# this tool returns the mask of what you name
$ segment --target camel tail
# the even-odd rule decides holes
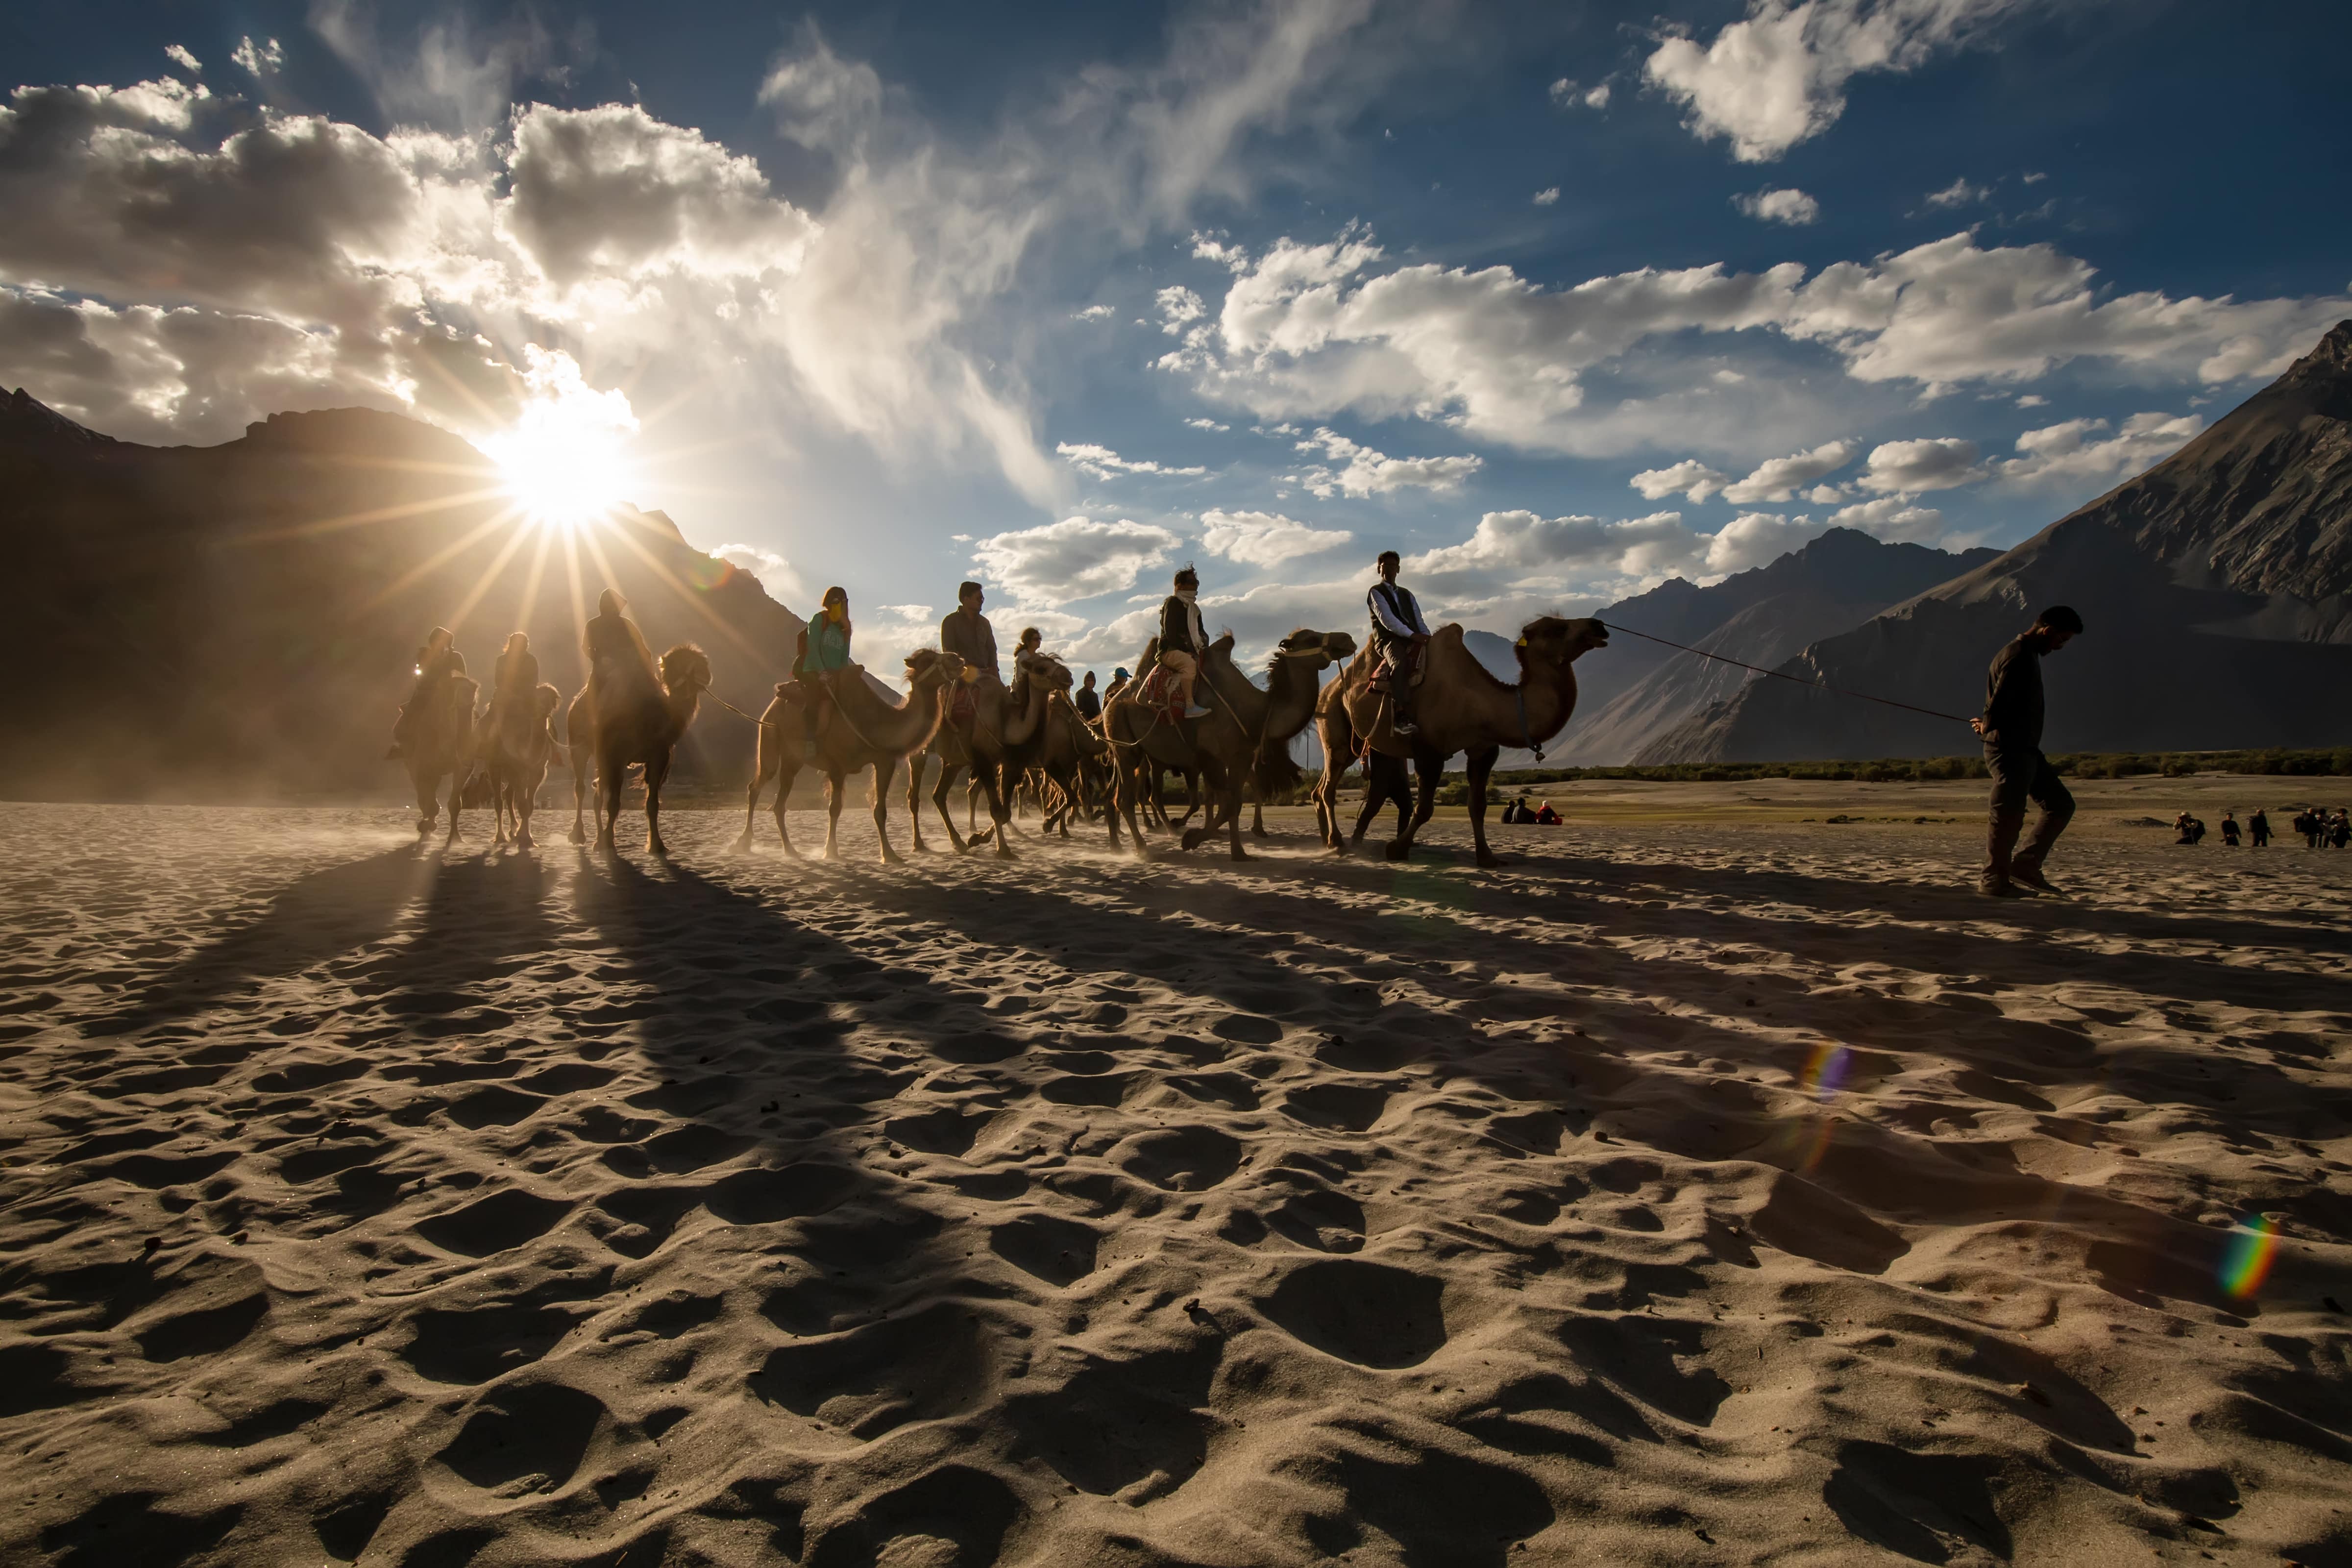
[[[1261,804],[1287,803],[1294,800],[1304,778],[1304,771],[1290,754],[1288,746],[1261,748],[1254,763],[1255,781]]]

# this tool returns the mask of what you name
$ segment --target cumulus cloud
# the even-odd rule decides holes
[[[1731,198],[1732,205],[1744,215],[1759,221],[1775,222],[1790,226],[1808,226],[1819,220],[1820,207],[1817,199],[1801,190],[1793,188],[1768,188],[1758,192],[1737,195]]]
[[[1056,453],[1073,466],[1098,479],[1108,479],[1129,475],[1153,475],[1166,477],[1200,477],[1208,471],[1202,466],[1178,467],[1164,466],[1153,460],[1131,460],[1101,445],[1062,443],[1056,447]]]
[[[1811,277],[1794,262],[1744,275],[1717,265],[1668,271],[1645,268],[1547,290],[1498,266],[1475,270],[1424,264],[1391,268],[1373,238],[1352,226],[1326,244],[1283,239],[1240,267],[1215,317],[1192,325],[1193,339],[1157,362],[1163,370],[1190,377],[1203,395],[1239,404],[1266,418],[1354,412],[1371,418],[1411,416],[1447,422],[1478,437],[1536,449],[1596,452],[1654,440],[1664,416],[1629,433],[1623,405],[1584,412],[1586,375],[1620,366],[1636,350],[1675,334],[1765,331],[1828,349],[1859,382],[1914,381],[1931,390],[1965,381],[2029,381],[2068,361],[2093,360],[2137,380],[2221,382],[2276,373],[2352,307],[2348,299],[2237,300],[2140,292],[2101,298],[2092,266],[2046,245],[1983,248],[1967,232],[1867,262],[1839,262]]]
[[[1742,479],[1723,488],[1724,499],[1736,504],[1748,505],[1759,502],[1785,502],[1851,461],[1859,449],[1858,442],[1833,441],[1807,451],[1765,461]]]
[[[1911,494],[1963,486],[1985,477],[1977,463],[1979,449],[1973,442],[1957,438],[1904,440],[1881,444],[1871,450],[1858,483],[1864,489],[1884,494]]]
[[[1132,586],[1143,572],[1168,561],[1181,540],[1167,529],[1127,520],[1109,521],[1075,516],[1049,524],[990,535],[973,542],[973,556],[992,581],[1003,584],[1018,604],[1047,605],[1123,591]]]
[[[201,62],[184,45],[175,43],[167,46],[163,51],[167,58],[185,70],[193,74],[201,74],[203,68]]]
[[[1326,551],[1350,542],[1355,535],[1345,530],[1320,530],[1281,514],[1253,510],[1210,510],[1202,514],[1202,548],[1213,554],[1244,564],[1271,568],[1291,560]]]
[[[1341,468],[1314,467],[1306,472],[1299,480],[1312,494],[1327,499],[1337,490],[1350,496],[1369,496],[1404,489],[1454,489],[1481,467],[1483,459],[1475,455],[1438,458],[1396,458],[1361,445],[1329,429],[1320,427],[1309,437],[1296,444],[1301,452],[1320,452]]]
[[[1704,571],[1715,574],[1727,574],[1766,564],[1803,545],[1823,530],[1808,517],[1790,518],[1780,514],[1748,512],[1738,515],[1705,541]]]
[[[1665,468],[1646,470],[1634,474],[1629,484],[1647,500],[1657,500],[1678,493],[1696,502],[1703,502],[1721,491],[1729,481],[1727,477],[1696,458],[1685,458]]]
[[[1971,183],[1964,177],[1956,178],[1949,185],[1927,195],[1925,199],[1927,205],[1932,208],[1947,209],[1987,201],[1994,193],[1990,185]]]
[[[743,543],[723,543],[707,552],[755,577],[775,601],[805,615],[813,597],[806,582],[782,554],[761,547]]]
[[[1205,304],[1196,291],[1181,286],[1170,286],[1158,290],[1156,300],[1163,324],[1162,331],[1171,335],[1179,334],[1190,323],[1205,314]]]
[[[1097,321],[1108,319],[1114,312],[1113,308],[1106,304],[1097,304],[1078,310],[1073,313],[1073,319],[1085,321]]]
[[[2130,416],[2111,436],[2106,419],[2081,418],[2023,433],[2015,442],[2020,457],[1993,463],[1994,474],[2006,482],[2031,486],[2115,481],[2136,474],[2168,458],[2203,430],[2206,422],[2197,415],[2173,416],[2152,411]]]
[[[1555,106],[1562,108],[1579,105],[1598,110],[1605,109],[1612,97],[1611,84],[1605,80],[1588,89],[1569,79],[1559,79],[1550,85],[1549,95]]]
[[[1538,206],[1549,206],[1557,204],[1560,197],[1560,187],[1551,186],[1538,192],[1532,198],[1532,204]]]
[[[1944,514],[1937,509],[1918,507],[1905,497],[1888,496],[1844,507],[1832,513],[1828,520],[1831,525],[1858,529],[1887,542],[1936,542],[1944,531]]]
[[[270,77],[284,68],[285,53],[278,39],[270,37],[258,43],[250,36],[244,36],[231,54],[232,61],[256,79]]]
[[[1613,523],[1586,514],[1549,518],[1524,510],[1485,512],[1468,540],[1413,555],[1405,563],[1407,574],[1441,595],[1462,595],[1465,590],[1491,590],[1534,574],[1561,580],[1571,574],[1641,577],[1682,564],[1690,556],[1693,537],[1677,511],[1664,511]]]
[[[1189,417],[1182,422],[1189,427],[1210,432],[1221,433],[1229,432],[1232,427],[1229,424],[1220,422],[1205,417]]]
[[[1747,17],[1726,26],[1705,46],[1687,35],[1663,37],[1643,65],[1644,79],[1686,110],[1688,128],[1704,139],[1729,139],[1735,158],[1744,162],[1769,161],[1831,126],[1843,111],[1846,83],[1864,72],[1910,72],[1941,50],[1958,46],[2010,12],[2022,8],[2023,0],[1750,0]]]

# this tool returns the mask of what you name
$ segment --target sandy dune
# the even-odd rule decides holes
[[[2352,854],[2172,852],[2150,831],[2085,831],[2053,870],[2084,889],[2072,903],[1993,904],[1963,891],[1974,826],[1621,824],[1501,832],[1522,864],[1478,873],[1448,824],[1416,867],[1323,860],[1294,817],[1254,865],[1194,857],[1142,868],[1082,845],[897,869],[726,855],[733,815],[674,813],[674,860],[417,852],[400,812],[11,807],[0,830],[10,895],[0,918],[0,1562],[96,1564],[1107,1564],[2352,1562]]]

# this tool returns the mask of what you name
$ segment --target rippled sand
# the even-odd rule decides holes
[[[0,1561],[84,1564],[1110,1564],[2352,1562],[2352,854],[2169,852],[2158,835],[2085,832],[2063,854],[2074,901],[1997,905],[1965,892],[1972,826],[1626,825],[1509,833],[1522,864],[1480,873],[1447,824],[1415,867],[1325,860],[1293,818],[1254,865],[1197,854],[1142,868],[1084,841],[898,869],[727,854],[733,816],[674,814],[672,860],[415,849],[402,812],[15,807],[0,830]],[[2276,1232],[2267,1277],[2244,1268],[2252,1223]]]

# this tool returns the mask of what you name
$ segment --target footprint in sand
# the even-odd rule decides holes
[[[1238,1168],[1242,1156],[1242,1146],[1231,1137],[1208,1126],[1186,1126],[1133,1135],[1113,1147],[1109,1158],[1122,1169],[1163,1189],[1186,1192],[1204,1191],[1224,1181]]]
[[[1442,1280],[1390,1265],[1368,1261],[1335,1259],[1307,1263],[1286,1273],[1273,1291],[1256,1304],[1264,1315],[1300,1342],[1339,1359],[1369,1367],[1395,1368],[1418,1365],[1444,1345],[1448,1336],[1442,1310]]]
[[[1391,1096],[1388,1089],[1377,1086],[1323,1083],[1304,1086],[1289,1091],[1279,1104],[1282,1111],[1292,1119],[1311,1126],[1358,1132],[1369,1131],[1380,1119]]]
[[[1057,1287],[1067,1286],[1095,1270],[1098,1238],[1097,1231],[1077,1222],[1043,1214],[1030,1214],[1015,1217],[991,1229],[990,1248],[1022,1270]]]
[[[572,1479],[607,1415],[605,1406],[592,1394],[559,1383],[506,1385],[485,1397],[454,1438],[435,1458],[475,1488],[510,1496],[558,1490]]]
[[[424,1220],[415,1226],[415,1233],[443,1250],[470,1257],[484,1257],[523,1245],[551,1229],[572,1208],[570,1202],[541,1196],[520,1189],[506,1189],[456,1210]]]

